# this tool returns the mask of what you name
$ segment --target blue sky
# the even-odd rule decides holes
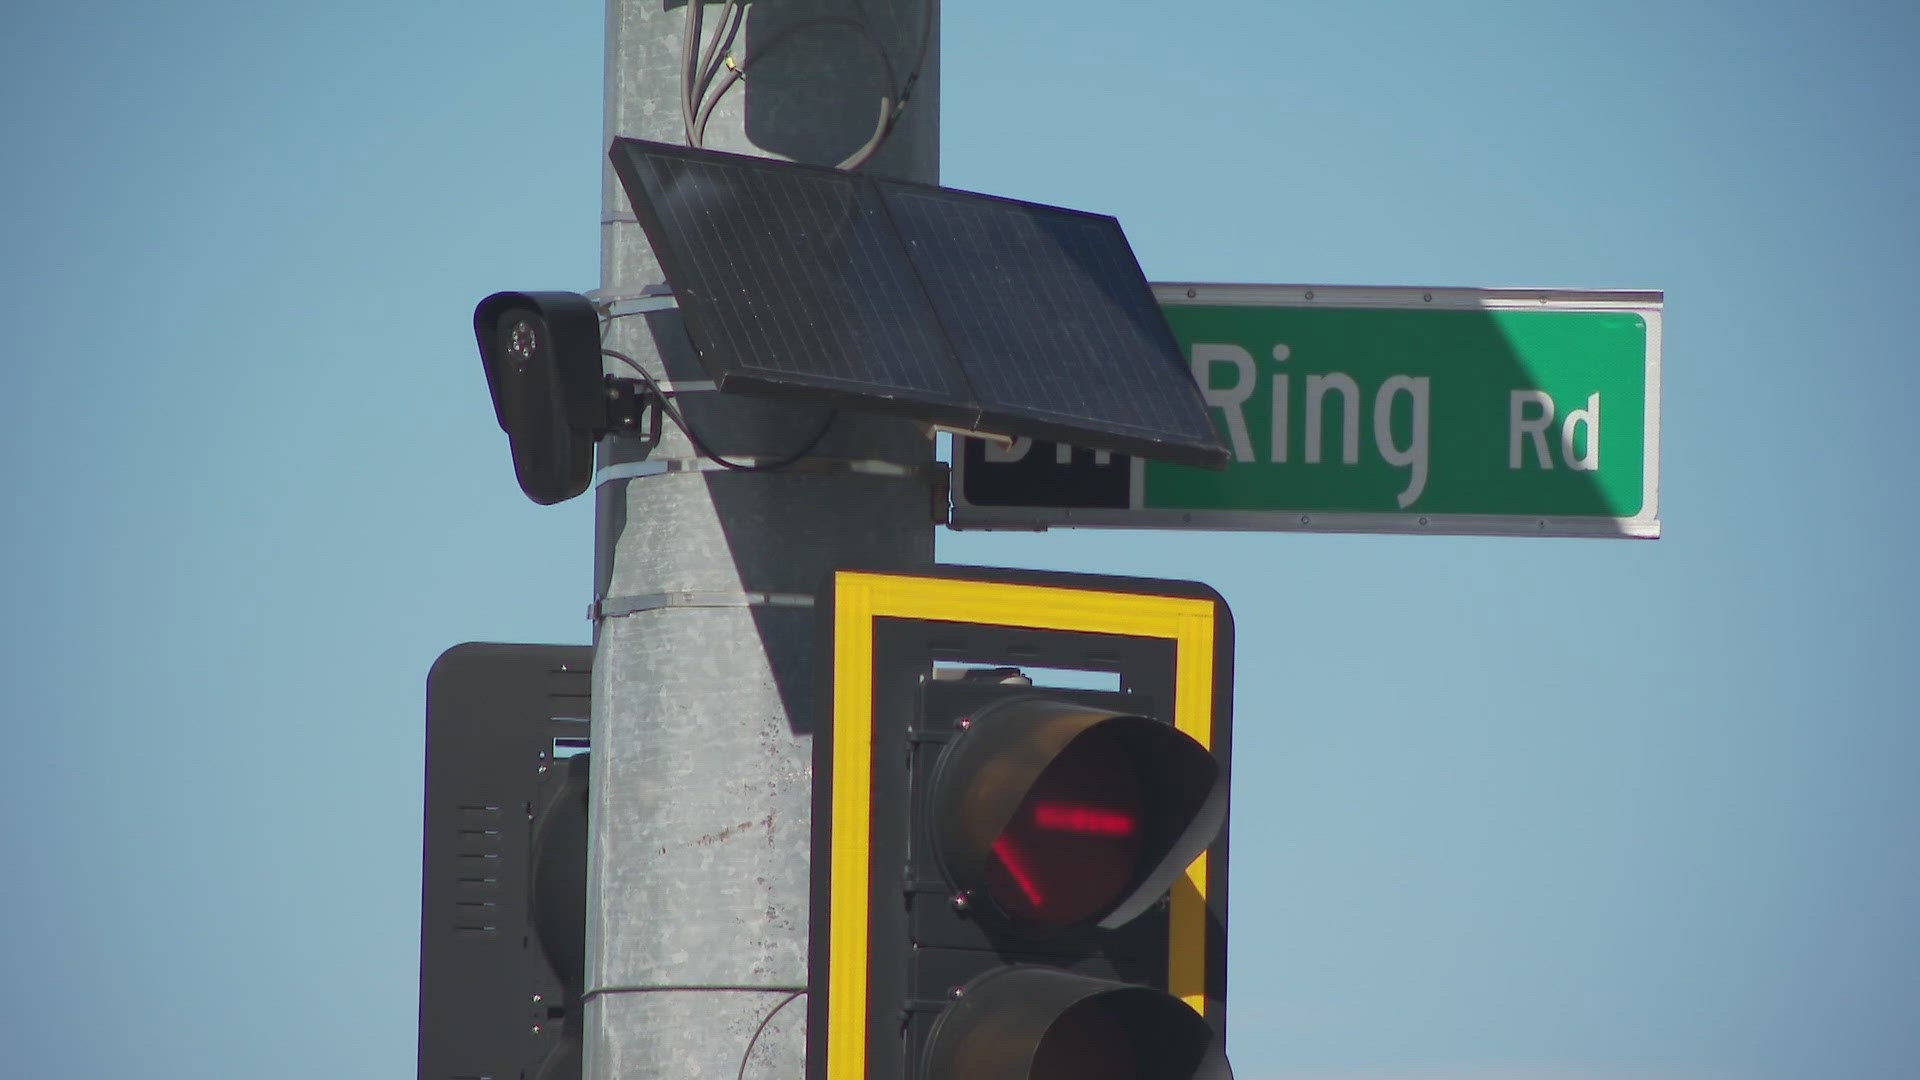
[[[1919,639],[1911,412],[1920,392],[1909,291],[1920,276],[1920,10],[1905,4],[1214,4],[950,2],[944,18],[943,183],[1117,214],[1154,280],[1652,288],[1666,291],[1661,541],[1648,542],[1196,533],[942,535],[944,561],[1201,578],[1226,595],[1239,622],[1229,1046],[1243,1080],[1770,1080],[1920,1076],[1920,801],[1910,653]],[[0,842],[0,1067],[17,1076],[405,1077],[413,1068],[423,676],[440,650],[466,640],[584,642],[591,575],[589,501],[541,509],[519,495],[472,350],[471,305],[497,288],[593,288],[597,277],[602,5],[467,3],[29,5],[11,13],[0,51],[7,154],[0,275],[10,297],[0,444],[13,467],[0,582],[7,721],[23,777],[0,792],[11,825]]]

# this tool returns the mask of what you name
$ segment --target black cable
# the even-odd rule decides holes
[[[745,17],[738,13],[737,0],[727,0],[722,9],[720,28],[702,51],[696,68],[693,55],[694,45],[701,35],[699,17],[691,10],[699,6],[698,0],[690,0],[683,50],[682,110],[688,146],[702,147],[710,115],[736,82],[743,80],[751,60],[734,60],[728,50]],[[784,26],[778,34],[755,47],[755,56],[769,51],[797,31],[821,24],[848,25],[862,34],[872,46],[882,66],[890,94],[882,99],[874,131],[868,140],[836,166],[843,170],[857,170],[877,154],[898,124],[920,78],[930,44],[936,0],[927,0],[914,64],[903,83],[898,81],[886,48],[873,31],[863,4],[854,0],[860,16],[820,16]],[[712,81],[725,66],[727,74],[717,86]]]
[[[776,1006],[775,1012],[793,998],[807,993],[806,987],[726,984],[687,984],[683,985],[614,985],[595,987],[587,990],[579,997],[579,1003],[583,1005],[594,998],[611,994],[630,994],[676,992],[790,992],[790,997]]]
[[[703,34],[699,12],[701,0],[687,0],[688,12],[683,33],[681,93],[683,124],[688,145],[699,148],[703,144],[705,123],[702,117],[711,112],[712,104],[708,102],[711,85],[745,17],[737,0],[726,0],[722,7],[716,32],[703,46],[699,44]],[[700,49],[697,64],[694,56],[696,47]]]
[[[857,150],[840,164],[840,168],[848,170],[858,169],[877,153],[891,135],[911,98],[922,72],[931,37],[936,0],[927,0],[922,19],[921,35],[914,62],[904,83],[900,87],[890,109],[885,113],[875,134],[866,145]],[[865,9],[860,0],[854,1],[865,16]]]
[[[698,992],[771,992],[788,991],[787,995],[765,1015],[748,1042],[735,1080],[744,1080],[745,1070],[757,1041],[775,1016],[789,1004],[808,993],[807,987],[775,986],[760,986],[729,984],[709,985],[615,985],[591,988],[582,994],[578,1004],[583,1006],[592,999],[603,995],[614,994],[693,991]]]
[[[759,1038],[773,1018],[786,1006],[807,993],[806,989],[796,989],[772,1008],[762,1020],[749,1040],[735,1080],[743,1080],[750,1056]]]
[[[791,465],[812,453],[824,438],[837,418],[837,409],[829,409],[820,427],[804,445],[792,453],[770,462],[745,463],[728,459],[709,448],[693,429],[655,378],[629,356],[621,352],[603,347],[602,354],[623,362],[634,370],[656,398],[660,408],[686,436],[697,452],[727,469],[746,472],[774,471]]]
[[[699,145],[694,142],[694,99],[695,75],[694,50],[701,34],[701,18],[702,0],[685,0],[686,6],[683,28],[683,37],[681,55],[680,104],[685,135],[690,145]]]
[[[872,47],[881,64],[890,95],[897,79],[891,60],[882,43],[865,20],[843,15],[829,15],[810,18],[785,25],[772,37],[757,44],[755,57],[767,54],[800,31],[822,25],[846,26],[862,35]],[[744,79],[752,59],[735,60],[726,55],[719,64],[728,70],[725,79],[705,97],[695,115],[691,145],[697,146],[703,141],[708,118],[734,84]],[[883,99],[874,135],[855,155],[869,154],[882,138],[890,118],[898,113],[897,104],[891,95]],[[848,167],[845,161],[840,167]]]
[[[738,0],[725,0],[721,13],[718,31],[702,53],[698,84],[696,88],[696,103],[706,102],[715,78],[731,54],[733,41],[745,23],[745,12]],[[696,109],[697,132],[704,140],[705,122],[698,117],[712,110],[708,108]]]

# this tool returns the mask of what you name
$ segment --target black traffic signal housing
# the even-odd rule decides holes
[[[1224,1054],[1227,766],[1230,759],[1231,618],[1216,593],[1197,583],[938,567],[910,574],[837,571],[822,592],[823,668],[815,752],[808,1070],[809,1080],[957,1080],[981,1076],[1214,1080],[1232,1076]],[[1028,674],[1063,671],[1104,673],[1116,688],[1093,690],[1030,685]]]
[[[428,675],[418,1062],[418,1080],[577,1080],[581,1075],[581,996],[584,989],[589,707],[592,648],[585,646],[467,643],[439,656]]]
[[[636,426],[630,381],[608,379],[602,369],[599,313],[585,295],[568,292],[498,292],[483,299],[473,312],[475,333],[497,420],[509,439],[516,477],[525,495],[545,506],[582,494],[591,480],[596,440],[613,427]]]

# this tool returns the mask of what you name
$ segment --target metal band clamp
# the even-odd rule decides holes
[[[811,608],[814,604],[814,596],[810,594],[751,591],[717,591],[679,591],[601,598],[589,605],[588,618],[594,622],[665,608],[683,607],[700,608],[781,607],[786,608]]]

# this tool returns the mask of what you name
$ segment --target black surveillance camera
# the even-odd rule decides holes
[[[516,476],[524,493],[537,504],[550,505],[583,493],[591,481],[595,441],[608,427],[597,312],[587,297],[571,292],[498,292],[481,301],[473,313],[476,336],[497,420],[509,438]]]

